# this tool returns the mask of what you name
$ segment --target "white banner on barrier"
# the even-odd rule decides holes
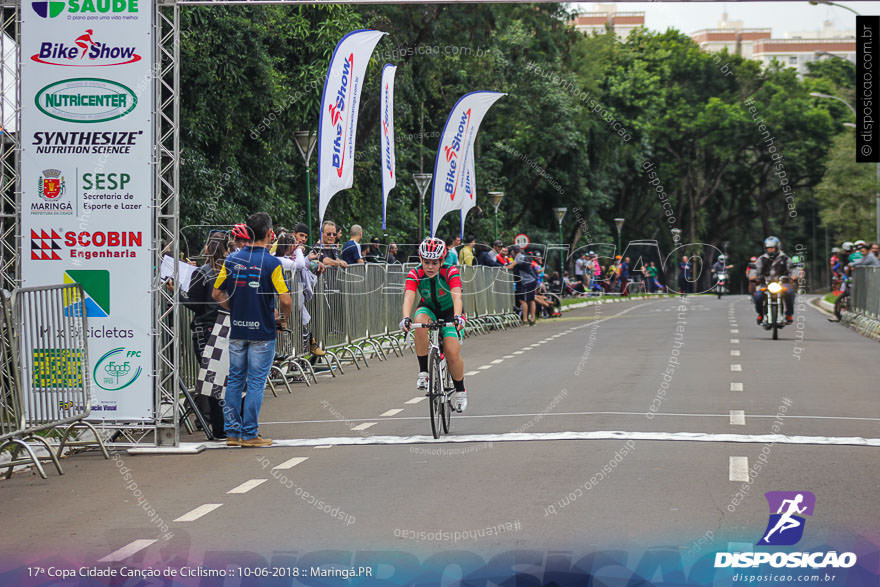
[[[360,99],[366,68],[375,46],[386,33],[372,30],[358,30],[345,35],[338,43],[331,58],[322,98],[318,142],[319,201],[319,218],[322,222],[330,200],[338,192],[353,186],[353,178],[356,129]]]
[[[380,139],[382,170],[383,211],[382,228],[386,230],[387,202],[388,194],[396,185],[394,140],[393,103],[396,66],[386,64],[383,69],[380,91],[380,112],[381,118]]]
[[[462,209],[463,187],[467,159],[473,145],[481,121],[493,103],[506,94],[487,91],[478,91],[466,94],[460,98],[451,111],[443,130],[435,161],[433,180],[431,215],[431,235],[434,236],[441,219],[450,211]]]
[[[153,190],[152,148],[153,140],[153,3],[149,0],[120,0],[106,3],[49,1],[23,3],[21,33],[21,144],[22,226],[21,274],[24,287],[78,282],[84,291],[83,299],[65,299],[64,314],[87,311],[89,354],[93,420],[152,421],[154,394],[151,284],[154,271],[151,254],[153,224],[151,203]],[[21,349],[35,357],[54,357],[47,349]],[[65,365],[40,363],[39,369],[66,369]],[[39,388],[25,393],[46,393]]]

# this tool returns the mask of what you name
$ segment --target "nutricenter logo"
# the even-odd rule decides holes
[[[48,65],[72,67],[97,67],[130,64],[142,60],[141,56],[137,54],[135,46],[110,45],[93,39],[94,29],[87,29],[83,34],[79,36],[70,44],[65,44],[61,42],[45,41],[40,44],[39,52],[29,57],[32,61]]]
[[[792,546],[801,540],[805,526],[805,519],[802,515],[813,516],[816,500],[815,495],[809,491],[772,491],[764,494],[770,508],[768,524],[761,538],[756,544],[760,546]],[[820,551],[816,552],[716,552],[714,564],[715,568],[756,568],[766,564],[774,568],[850,568],[857,563],[857,555],[851,552]]]
[[[99,13],[103,14],[116,13],[138,13],[138,0],[70,0],[66,2],[57,0],[39,0],[31,2],[32,7],[36,14],[43,18],[55,18],[62,14],[66,7],[69,14],[92,14]]]
[[[34,99],[38,109],[46,115],[61,121],[79,123],[99,123],[121,118],[132,112],[137,104],[137,96],[130,88],[114,81],[96,78],[74,78],[53,83],[41,88]]]

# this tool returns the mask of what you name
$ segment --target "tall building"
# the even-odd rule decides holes
[[[740,55],[745,58],[752,59],[754,43],[762,39],[770,39],[773,31],[769,28],[757,28],[747,29],[743,27],[743,21],[739,20],[733,21],[729,20],[725,11],[716,28],[699,30],[691,34],[691,38],[706,52],[719,52],[726,48],[729,54]]]
[[[760,61],[764,67],[769,66],[774,59],[785,66],[796,69],[800,75],[807,73],[807,63],[818,60],[837,57],[847,59],[854,63],[856,58],[856,44],[854,30],[836,30],[830,21],[825,21],[821,30],[794,32],[783,38],[773,39],[771,29],[744,29],[741,21],[729,21],[725,12],[716,29],[705,29],[691,33],[691,38],[705,51],[716,52],[726,48],[729,53]]]
[[[574,26],[576,30],[585,34],[599,33],[604,34],[606,30],[606,25],[610,27],[620,40],[624,40],[632,30],[638,27],[644,27],[645,17],[645,12],[619,12],[615,4],[598,4],[595,11],[579,13],[569,24]]]

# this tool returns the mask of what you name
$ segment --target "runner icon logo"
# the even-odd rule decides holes
[[[814,511],[816,498],[812,492],[806,491],[774,491],[765,493],[770,509],[769,521],[762,538],[755,544],[759,545],[788,546],[796,544],[803,536],[805,521],[802,515],[812,516]]]

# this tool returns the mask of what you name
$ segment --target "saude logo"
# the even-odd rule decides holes
[[[93,39],[94,29],[87,29],[84,33],[76,38],[71,45],[60,42],[45,41],[41,43],[39,52],[29,57],[32,61],[48,65],[72,67],[97,67],[119,65],[134,63],[143,59],[135,51],[135,46],[110,45]]]
[[[772,491],[765,494],[770,510],[768,524],[760,539],[756,544],[760,546],[790,546],[799,542],[802,538],[806,522],[802,515],[812,516],[815,508],[816,498],[811,491]],[[857,563],[857,555],[851,552],[813,552],[716,552],[714,564],[715,568],[756,568],[766,564],[774,568],[850,568]]]

